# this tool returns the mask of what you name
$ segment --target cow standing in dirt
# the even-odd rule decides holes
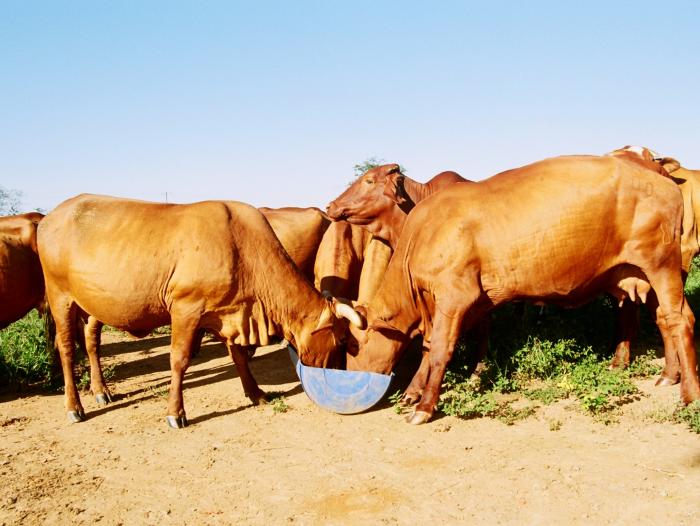
[[[676,183],[642,166],[612,157],[573,156],[550,159],[499,174],[477,184],[458,184],[421,202],[409,216],[380,290],[366,309],[367,329],[356,334],[361,346],[356,356],[348,358],[348,369],[389,373],[412,335],[421,334],[430,342],[430,369],[425,391],[409,421],[417,425],[429,420],[436,408],[441,384],[458,335],[499,305],[517,299],[575,307],[606,291],[620,299],[641,296],[650,306],[663,338],[666,357],[665,378],[681,377],[681,398],[687,403],[700,398],[693,334],[694,317],[682,292],[680,239],[684,205]]]
[[[43,268],[48,299],[56,321],[58,342],[65,382],[66,407],[70,421],[80,421],[85,417],[73,377],[73,329],[77,315],[82,311],[104,322],[137,335],[144,335],[159,326],[171,324],[171,376],[167,421],[171,427],[184,427],[187,422],[182,396],[182,379],[190,361],[193,345],[201,329],[209,330],[225,343],[238,370],[246,395],[256,404],[266,397],[249,371],[246,345],[267,344],[268,334],[281,334],[296,346],[303,364],[330,367],[339,357],[336,351],[345,328],[336,315],[346,306],[324,299],[301,274],[289,257],[260,211],[243,203],[210,201],[188,205],[160,204],[91,195],[80,195],[61,204],[41,222],[38,233],[39,254]]]
[[[26,214],[0,217],[0,329],[23,317],[32,309],[40,306],[44,299],[44,282],[38,255],[36,234],[37,226],[43,217],[41,213],[28,213]]]
[[[327,206],[328,215],[335,221],[343,221],[360,226],[373,234],[375,238],[386,241],[392,249],[395,249],[409,213],[421,201],[437,192],[447,188],[456,183],[473,183],[452,171],[441,172],[425,183],[421,183],[407,177],[402,173],[398,164],[387,164],[370,169],[360,177],[344,192]],[[421,363],[416,373],[404,393],[402,401],[407,404],[414,404],[421,398],[429,372],[428,346],[424,344]],[[486,317],[475,325],[474,331],[477,341],[477,353],[469,362],[468,374],[474,373],[487,354],[490,328],[490,318]]]

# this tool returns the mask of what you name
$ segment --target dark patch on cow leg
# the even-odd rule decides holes
[[[265,392],[260,389],[249,368],[248,361],[248,353],[247,349],[243,348],[239,345],[229,343],[228,348],[232,359],[236,365],[246,396],[251,400],[254,405],[267,404],[267,400]]]
[[[200,354],[201,350],[202,341],[205,334],[205,329],[197,329],[197,331],[193,340],[192,347],[191,357],[194,358]]]
[[[628,300],[624,300],[622,307],[616,307],[615,328],[615,352],[610,365],[610,369],[623,368],[628,367],[630,362],[630,354],[631,342],[635,338],[638,331],[639,320],[638,319],[638,308],[636,304]]]

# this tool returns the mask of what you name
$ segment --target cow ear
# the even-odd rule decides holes
[[[395,327],[387,321],[380,319],[375,319],[372,323],[368,328],[368,330],[373,330],[381,333],[386,337],[395,340],[403,340],[407,337],[401,330]]]
[[[669,157],[665,157],[658,161],[664,169],[665,169],[667,173],[671,174],[677,170],[681,167],[680,162],[675,159]]]
[[[403,188],[403,174],[398,170],[387,173],[383,194],[399,205],[403,204],[407,201],[405,195]]]

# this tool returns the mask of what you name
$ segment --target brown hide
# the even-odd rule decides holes
[[[657,153],[645,147],[635,146],[626,146],[622,148],[611,152],[606,155],[615,157],[639,164],[666,177],[670,177],[670,174],[678,169],[681,165],[675,159],[669,158],[660,158]]]
[[[319,247],[315,264],[315,285],[318,290],[331,292],[332,296],[367,302],[377,289],[391,256],[391,249],[380,240],[373,240],[371,234],[363,228],[342,221],[332,223],[326,231]]]
[[[698,242],[698,230],[695,219],[700,216],[700,171],[689,170],[682,167],[678,161],[669,157],[662,157],[646,147],[632,146],[626,146],[607,154],[639,164],[671,179],[679,185],[684,201],[684,211],[681,243],[682,251],[682,268],[686,275],[689,271],[692,260],[700,251],[700,246]]]
[[[141,333],[166,324],[172,325],[171,381],[168,415],[182,424],[185,417],[181,391],[183,374],[189,363],[193,343],[201,330],[209,330],[225,342],[236,364],[246,394],[256,403],[264,397],[248,368],[246,353],[241,353],[241,346],[264,344],[268,334],[280,334],[295,344],[303,363],[318,366],[330,365],[336,357],[335,349],[345,326],[334,317],[333,305],[322,297],[301,274],[284,250],[264,216],[257,209],[241,203],[213,201],[184,205],[160,204],[91,195],[81,195],[62,203],[43,220],[38,232],[39,253],[44,272],[48,299],[55,318],[66,385],[66,403],[70,419],[80,420],[83,413],[72,376],[72,328],[77,308],[108,324],[130,332]]]
[[[437,191],[456,182],[468,182],[455,172],[449,171],[440,173],[424,184],[415,181],[403,175],[396,164],[388,164],[371,169],[355,180],[349,188],[328,205],[327,212],[333,221],[345,220],[351,223],[364,227],[376,237],[387,241],[391,247],[395,247],[404,224],[406,216],[417,203]]]
[[[434,413],[445,369],[459,333],[498,305],[514,300],[539,301],[576,307],[605,291],[618,296],[653,288],[648,302],[656,306],[657,322],[666,344],[666,373],[671,378],[680,367],[682,399],[687,402],[700,398],[693,338],[693,316],[682,293],[680,239],[683,204],[677,185],[640,165],[613,157],[571,156],[550,159],[502,173],[477,184],[456,184],[447,192],[439,192],[420,203],[409,216],[379,292],[367,307],[368,330],[357,334],[361,346],[357,357],[348,359],[348,368],[386,373],[392,369],[410,336],[421,332],[430,343],[430,374],[424,394],[411,421],[424,422]]]
[[[314,282],[314,265],[318,248],[325,232],[330,224],[330,220],[320,209],[312,207],[306,208],[287,207],[274,209],[263,207],[259,209],[267,219],[280,242],[293,261],[310,282]]]
[[[28,214],[0,217],[0,329],[21,318],[33,308],[40,306],[44,298],[44,282],[38,255],[36,237],[37,226],[43,217],[41,213],[28,213]]]

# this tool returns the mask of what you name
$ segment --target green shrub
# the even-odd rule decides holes
[[[687,424],[688,428],[696,433],[700,433],[700,401],[696,401],[684,407],[680,407],[674,414],[674,420],[679,423],[683,423]]]
[[[21,386],[32,384],[47,384],[53,381],[53,356],[52,347],[46,337],[45,319],[40,316],[36,310],[32,310],[28,315],[0,331],[0,385],[16,384]]]

